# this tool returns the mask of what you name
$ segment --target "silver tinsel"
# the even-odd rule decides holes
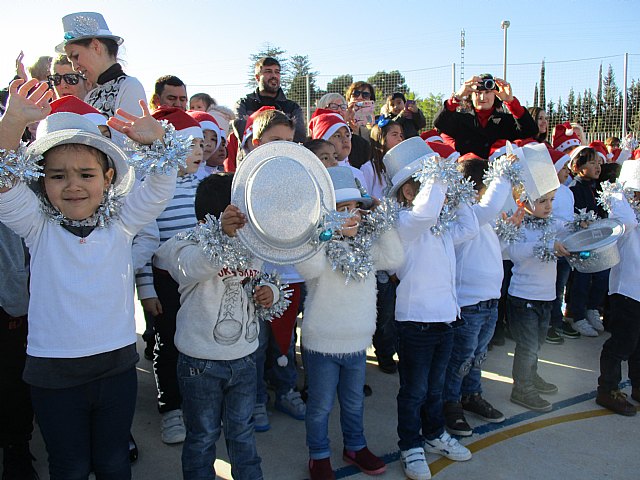
[[[275,270],[271,274],[263,273],[259,276],[254,278],[250,283],[251,289],[251,298],[255,288],[267,284],[272,284],[279,290],[279,298],[270,308],[265,308],[259,305],[256,305],[256,314],[262,321],[271,321],[276,318],[280,318],[288,308],[291,302],[290,299],[294,291],[290,289],[288,283],[282,283],[280,276]]]
[[[520,226],[508,221],[501,217],[499,217],[496,221],[494,229],[495,232],[501,241],[502,242],[509,245],[521,241],[524,237],[524,235],[520,228]],[[511,211],[507,212],[507,217],[510,217],[514,214]]]
[[[104,194],[102,202],[94,214],[83,220],[74,220],[66,218],[57,208],[52,205],[48,199],[44,195],[40,195],[40,208],[44,215],[53,223],[74,227],[89,227],[104,228],[110,225],[112,221],[118,218],[122,205],[122,197],[116,195],[114,186],[112,184]]]
[[[584,209],[579,209],[578,213],[574,213],[574,217],[573,221],[564,223],[566,228],[571,232],[576,232],[583,229],[582,224],[583,222],[592,223],[598,219],[596,213],[592,211],[587,211],[585,207]]]
[[[436,236],[443,234],[456,219],[456,212],[462,203],[473,203],[475,198],[475,191],[473,187],[473,182],[464,178],[457,168],[457,161],[455,158],[445,159],[438,157],[430,157],[421,161],[421,165],[417,172],[412,177],[421,183],[421,187],[426,183],[432,181],[439,181],[445,184],[447,188],[445,202],[439,215],[438,221],[431,229],[431,233]]]
[[[634,149],[638,148],[639,144],[638,140],[632,136],[627,136],[621,140],[621,144],[620,145],[621,149],[630,151],[631,153]]]
[[[204,223],[200,223],[193,228],[185,232],[178,234],[178,238],[192,241],[199,244],[208,260],[215,266],[224,266],[236,270],[244,270],[248,268],[253,258],[251,253],[240,241],[237,237],[229,237],[223,231],[219,220],[210,215],[206,215]]]
[[[192,148],[191,144],[193,139],[190,135],[188,138],[182,138],[178,136],[173,125],[169,124],[166,120],[162,120],[161,123],[165,131],[162,140],[156,140],[150,145],[142,145],[127,138],[126,141],[126,149],[130,153],[129,164],[135,168],[140,174],[167,174],[175,168],[186,168],[186,159],[190,155]]]
[[[397,221],[400,209],[401,208],[398,202],[394,199],[384,197],[374,209],[365,215],[359,229],[359,233],[372,235],[372,238],[376,238],[389,229],[394,227]]]
[[[580,252],[572,253],[567,259],[572,269],[578,269],[580,272],[584,269],[588,269],[595,264],[599,264],[600,260],[598,253],[595,251],[589,251],[585,252]]]
[[[614,182],[616,183],[604,182],[600,183],[601,192],[597,199],[598,205],[602,206],[607,213],[611,214],[611,208],[612,196],[619,193],[623,194],[634,212],[637,220],[640,222],[640,203],[635,198],[634,191],[623,186],[619,181]]]
[[[311,238],[311,243],[316,245],[330,240],[334,237],[335,233],[339,231],[347,220],[353,216],[353,214],[349,212],[339,212],[335,210],[326,209],[323,204],[324,213],[321,220],[316,227],[316,234]]]
[[[503,177],[507,178],[511,184],[512,188],[519,188],[524,192],[525,192],[523,180],[521,174],[521,165],[519,161],[511,161],[507,159],[507,155],[503,155],[490,163],[488,170],[485,173],[483,180],[484,184],[488,186],[492,181],[498,178]],[[526,198],[526,193],[524,193],[525,197],[519,199],[524,201]]]
[[[34,156],[27,155],[26,150],[27,144],[21,141],[19,147],[15,150],[10,150],[0,149],[0,188],[9,188],[13,186],[16,180],[20,180],[26,183],[36,179],[44,175],[42,172],[43,166],[37,162],[43,159],[42,155]]]
[[[552,217],[540,218],[526,214],[523,220],[523,226],[533,230],[540,230],[541,234],[538,242],[533,249],[534,256],[544,262],[555,262],[557,259],[554,249],[554,242],[556,237],[556,233],[554,230]]]

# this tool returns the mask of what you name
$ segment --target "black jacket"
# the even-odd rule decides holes
[[[574,209],[575,213],[578,213],[580,209],[586,208],[586,211],[592,211],[602,218],[607,216],[598,207],[595,195],[595,181],[587,180],[577,176],[575,178],[575,183],[569,187],[573,193],[574,197]]]

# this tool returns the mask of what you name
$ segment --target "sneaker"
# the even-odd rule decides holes
[[[297,420],[304,420],[306,412],[306,405],[303,401],[299,392],[292,389],[285,394],[276,399],[275,404],[275,408]]]
[[[576,339],[581,337],[580,333],[573,328],[571,324],[571,323],[564,321],[562,327],[559,331],[557,331],[562,337],[572,339]]]
[[[33,462],[34,458],[30,451],[28,442],[12,445],[4,446],[3,465],[3,471],[2,480],[39,480],[39,477],[33,466]]]
[[[515,391],[512,391],[510,398],[511,402],[515,403],[528,409],[533,411],[544,412],[548,412],[552,410],[552,405],[547,401],[540,397],[537,392],[533,392],[525,395]]]
[[[467,422],[464,416],[463,408],[461,403],[445,402],[443,411],[447,431],[451,434],[462,436],[472,436],[472,429]]]
[[[309,460],[309,464],[310,480],[335,480],[335,475],[333,471],[329,457],[321,459],[313,459]]]
[[[553,394],[558,392],[558,387],[551,383],[547,382],[539,376],[540,375],[535,374],[533,381],[534,386],[537,392],[541,394]]]
[[[586,319],[591,326],[598,332],[604,332],[604,325],[600,317],[600,312],[596,309],[590,309],[586,311]]]
[[[471,459],[472,455],[471,452],[456,439],[452,437],[445,430],[438,438],[431,440],[425,440],[424,446],[425,452],[438,454],[455,461],[465,461]]]
[[[505,417],[500,411],[496,409],[487,401],[482,397],[480,393],[476,393],[471,395],[462,396],[462,408],[465,410],[473,413],[484,420],[491,423],[500,423],[505,421]]]
[[[596,403],[601,406],[621,415],[628,416],[633,416],[637,414],[636,407],[627,401],[627,396],[619,390],[614,390],[607,394],[607,393],[598,392],[596,398]]]
[[[253,414],[254,428],[255,432],[265,432],[270,430],[270,424],[265,404],[255,404]]]
[[[398,369],[397,364],[392,357],[379,357],[378,360],[378,367],[381,372],[388,374],[395,374]]]
[[[592,337],[597,337],[598,333],[591,325],[586,319],[582,319],[573,322],[573,328],[583,336]]]
[[[162,441],[167,444],[175,444],[184,442],[186,435],[186,429],[183,421],[182,410],[177,409],[162,414],[162,420],[161,433]]]
[[[424,449],[419,447],[406,450],[400,452],[402,469],[406,477],[411,480],[427,480],[431,479],[431,474],[425,455]]]
[[[343,448],[343,460],[348,463],[355,466],[367,475],[377,475],[385,472],[386,468],[384,461],[375,455],[366,447],[357,451],[350,451]]]
[[[631,396],[632,399],[638,402],[640,402],[640,387],[632,387],[632,391]]]
[[[551,344],[557,345],[565,343],[564,342],[564,340],[552,325],[548,330],[545,340],[546,343]]]

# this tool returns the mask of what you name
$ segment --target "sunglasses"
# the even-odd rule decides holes
[[[63,79],[67,85],[77,85],[81,79],[86,79],[80,74],[54,74],[47,77],[49,84],[53,86],[59,86]]]
[[[361,97],[366,100],[371,98],[371,92],[367,91],[355,90],[352,92],[352,96],[355,98],[362,96]]]

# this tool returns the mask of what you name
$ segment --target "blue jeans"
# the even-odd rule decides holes
[[[511,332],[516,343],[512,373],[514,384],[513,390],[526,395],[536,392],[533,382],[534,378],[537,374],[538,353],[545,340],[548,329],[553,301],[528,300],[508,295],[507,303]]]
[[[575,271],[572,278],[572,282],[570,300],[570,308],[574,320],[578,321],[586,318],[586,310],[591,310],[596,309],[601,306],[607,293],[608,287],[609,269],[595,273],[583,273]]]
[[[125,480],[131,478],[131,471],[128,446],[130,430],[134,414],[137,390],[137,380],[135,367],[125,372],[75,387],[54,389],[31,387],[32,402],[38,423],[45,442],[48,453],[50,480],[86,480],[90,472],[94,470],[97,480]]]
[[[400,387],[397,398],[399,447],[401,451],[422,446],[425,438],[431,440],[441,435],[444,431],[443,400],[443,391],[447,365],[449,362],[453,345],[453,328],[449,323],[396,322],[396,327],[398,334],[398,347]]]
[[[364,396],[363,389],[365,380],[366,352],[338,355],[311,352],[305,349],[303,355],[308,384],[308,395],[305,420],[307,445],[310,459],[319,459],[328,458],[331,454],[328,433],[328,421],[335,401],[336,391],[340,405],[340,419],[344,448],[351,451],[357,451],[367,446],[363,429]]]
[[[253,354],[239,359],[226,361],[197,359],[180,353],[178,360],[178,376],[183,399],[182,409],[187,433],[182,452],[182,464],[183,478],[187,480],[215,480],[216,476],[213,464],[216,458],[216,442],[223,427],[233,478],[252,480],[262,479],[261,460],[257,452],[254,434],[253,414],[256,385],[256,371],[255,358]]]
[[[395,315],[396,283],[391,280],[385,272],[378,274],[387,278],[386,282],[377,281],[377,306],[376,329],[373,338],[373,345],[375,349],[375,354],[378,359],[387,360],[392,358],[395,353],[397,338],[394,321]]]
[[[469,395],[482,392],[481,379],[481,365],[486,359],[489,343],[493,335],[498,315],[498,299],[494,299],[461,308],[461,318],[464,323],[454,329],[454,338],[451,358],[448,365],[444,390],[444,401],[458,403],[463,395]]]
[[[565,293],[565,289],[571,272],[571,267],[565,258],[559,257],[557,261],[556,294],[556,298],[553,303],[551,314],[551,325],[557,329],[563,328],[563,320],[562,305]]]

